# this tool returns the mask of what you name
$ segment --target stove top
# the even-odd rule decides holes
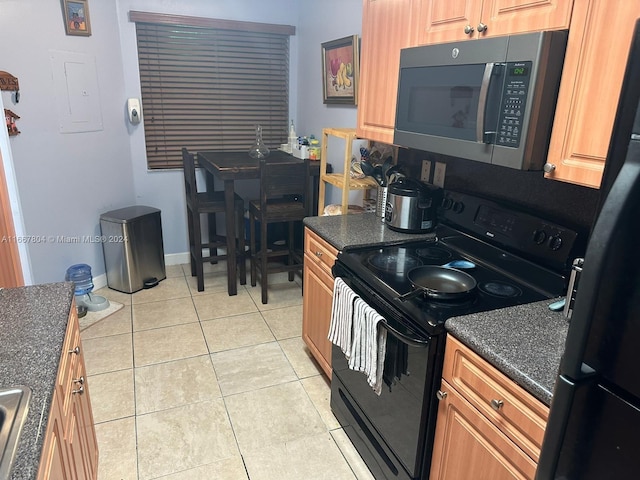
[[[566,288],[566,275],[564,271],[548,267],[551,262],[535,261],[541,254],[535,231],[530,229],[531,241],[536,257],[528,259],[513,252],[514,248],[508,250],[491,243],[464,226],[440,224],[436,230],[436,238],[431,241],[408,242],[396,245],[363,247],[347,250],[339,254],[334,271],[334,276],[344,276],[345,272],[360,285],[359,289],[367,292],[365,296],[378,296],[405,316],[431,334],[444,330],[444,323],[448,318],[534,302],[563,295]],[[469,295],[456,296],[454,300],[435,300],[422,294],[405,299],[401,298],[415,290],[406,274],[413,268],[429,265],[442,266],[455,260],[466,260],[475,264],[472,269],[459,269],[472,276],[478,285]],[[482,232],[492,222],[504,231],[503,224],[497,221],[505,215],[500,211],[493,220],[488,219],[487,207],[480,208],[464,197],[468,207],[482,213],[480,221],[474,221],[480,216],[467,213],[476,227],[480,223]],[[508,228],[518,231],[519,217],[509,216]],[[549,247],[556,264],[561,264],[559,253]],[[523,225],[520,230],[528,228]]]

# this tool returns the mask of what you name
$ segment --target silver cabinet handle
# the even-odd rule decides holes
[[[83,395],[84,393],[84,386],[80,386],[79,389],[75,390],[72,390],[72,393],[73,395],[78,394]]]
[[[84,377],[85,376],[81,376],[77,379],[72,379],[73,383],[78,383],[76,384],[84,385],[85,380]]]
[[[323,254],[321,253],[323,252],[317,251],[316,250],[315,255],[318,257],[322,257]]]
[[[546,173],[550,173],[554,171],[556,169],[556,165],[551,163],[545,163],[543,167],[543,171]]]
[[[504,405],[504,402],[501,400],[496,399],[492,399],[490,403],[492,408],[497,411]]]
[[[464,33],[468,35],[472,34],[474,32],[474,28],[470,25],[466,25],[464,28]]]
[[[438,400],[444,400],[448,395],[449,394],[445,391],[438,390],[436,394]]]
[[[481,22],[481,23],[478,24],[477,29],[479,33],[487,31],[488,27],[487,25]]]
[[[69,354],[74,354],[79,355],[80,353],[80,347],[78,346],[77,345],[74,349],[70,350],[69,349]]]

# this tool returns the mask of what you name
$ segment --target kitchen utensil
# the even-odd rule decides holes
[[[360,163],[362,172],[367,176],[373,176],[374,174],[374,167],[370,163],[363,159]]]
[[[374,178],[380,186],[386,186],[386,181],[383,177],[382,170],[382,165],[375,165],[373,175]]]
[[[393,160],[391,156],[387,157],[387,158],[382,165],[382,176],[386,186],[388,183],[388,172],[392,166],[392,160]]]
[[[391,183],[391,177],[395,174],[397,174],[401,172],[401,167],[398,165],[391,165],[386,172],[386,175],[388,183]]]
[[[454,260],[443,265],[441,266],[444,267],[448,268],[467,269],[472,269],[476,267],[476,265],[472,262],[465,260],[462,259],[458,260]]]
[[[422,294],[426,297],[441,300],[459,300],[472,293],[477,288],[477,282],[472,276],[459,270],[447,267],[437,266],[420,266],[409,270],[407,274],[407,278],[410,282],[414,290],[399,297],[401,302]]]

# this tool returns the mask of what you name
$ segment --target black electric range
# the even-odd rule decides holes
[[[332,410],[374,475],[378,479],[415,479],[428,478],[437,407],[436,391],[439,387],[445,346],[444,323],[448,318],[548,299],[565,294],[571,260],[575,254],[577,233],[553,222],[518,211],[492,201],[456,192],[446,192],[439,213],[439,222],[432,239],[389,245],[347,249],[339,254],[333,269],[334,276],[339,277],[360,297],[384,318],[379,327],[387,330],[384,375],[386,386],[379,397],[372,393],[361,373],[349,370],[342,351],[334,345],[332,352]],[[463,270],[475,279],[477,286],[469,293],[451,300],[435,300],[424,295],[403,297],[415,290],[406,274],[413,268],[428,265],[442,266],[458,259],[474,263],[473,268]]]
[[[433,240],[413,242],[404,244],[371,248],[365,247],[349,250],[339,256],[339,266],[334,270],[339,277],[342,267],[346,267],[362,280],[368,283],[369,287],[403,312],[429,334],[439,333],[444,327],[445,320],[450,317],[491,310],[533,302],[562,295],[566,287],[566,275],[548,269],[451,228],[442,225],[437,228],[437,235]],[[414,289],[406,274],[413,268],[425,265],[441,266],[460,260],[466,260],[474,264],[472,268],[458,268],[476,279],[477,288],[469,294],[453,300],[435,300],[424,295],[402,299]]]

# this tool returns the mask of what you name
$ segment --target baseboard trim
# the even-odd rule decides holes
[[[165,266],[180,265],[189,263],[190,260],[188,251],[183,253],[169,254],[165,255]],[[93,277],[94,290],[101,289],[99,288],[107,287],[107,279],[106,272],[102,274]]]

